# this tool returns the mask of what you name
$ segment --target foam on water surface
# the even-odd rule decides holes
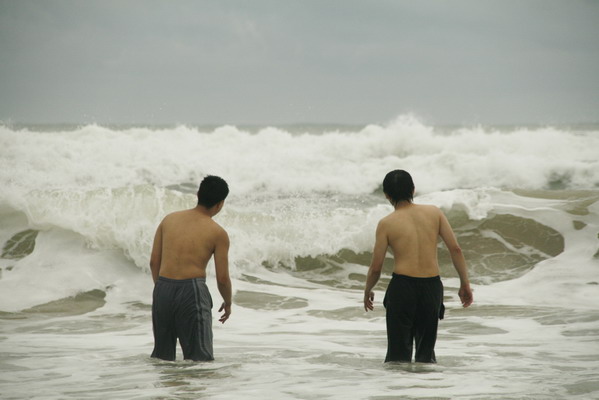
[[[316,134],[293,134],[281,129],[265,128],[253,133],[231,126],[224,126],[210,131],[182,126],[171,129],[132,128],[123,130],[113,130],[94,125],[82,127],[71,131],[41,132],[0,127],[0,143],[4,153],[0,161],[0,181],[13,191],[20,188],[26,191],[36,188],[112,188],[146,183],[161,186],[190,182],[195,184],[208,172],[228,177],[235,193],[246,194],[258,190],[272,192],[310,192],[327,191],[354,194],[370,193],[380,185],[381,174],[400,165],[413,172],[418,191],[427,192],[458,188],[497,187],[537,189],[548,188],[596,188],[599,184],[598,131],[576,131],[554,128],[522,128],[509,131],[475,128],[440,131],[409,117],[401,117],[386,126],[371,125],[356,131],[327,131]]]

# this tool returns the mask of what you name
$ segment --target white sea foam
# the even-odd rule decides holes
[[[516,129],[505,132],[479,128],[438,131],[411,118],[403,117],[386,126],[371,125],[354,132],[335,131],[318,134],[293,134],[277,128],[265,128],[254,134],[231,126],[225,126],[209,132],[183,126],[171,129],[156,130],[144,128],[113,130],[94,125],[63,132],[38,132],[0,127],[0,181],[6,190],[22,190],[63,188],[113,188],[142,184],[164,186],[186,182],[196,183],[207,173],[225,176],[230,181],[234,193],[244,195],[259,190],[273,192],[308,192],[329,191],[350,194],[370,193],[380,185],[381,176],[391,169],[402,168],[412,171],[420,193],[458,188],[497,187],[539,189],[558,184],[570,188],[595,188],[599,186],[599,138],[597,130],[589,132],[561,130],[556,128]]]

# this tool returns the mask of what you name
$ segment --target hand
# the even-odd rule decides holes
[[[366,312],[371,311],[374,309],[374,303],[373,305],[374,297],[374,292],[370,291],[369,293],[365,293],[364,296],[364,308]]]
[[[469,284],[466,284],[461,286],[458,292],[459,297],[464,308],[465,308],[471,305],[473,301],[473,294]]]
[[[227,304],[223,302],[219,310],[217,311],[221,312],[224,311],[223,316],[222,314],[218,321],[224,324],[229,317],[231,313],[231,304],[227,305]]]

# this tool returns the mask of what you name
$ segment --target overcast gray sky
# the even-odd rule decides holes
[[[429,1],[371,0],[302,1],[264,0],[124,1],[0,0],[0,121],[39,123],[89,123],[276,124],[305,122],[324,123],[384,123],[403,113],[414,113],[430,123],[546,123],[599,122],[599,0],[486,1],[482,0]]]

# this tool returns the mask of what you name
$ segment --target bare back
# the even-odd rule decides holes
[[[439,275],[439,268],[437,258],[437,243],[440,232],[441,220],[440,216],[441,212],[436,206],[409,204],[404,207],[399,208],[382,220],[381,224],[387,238],[387,242],[393,253],[395,262],[393,273],[415,277],[430,277]]]
[[[226,232],[208,216],[195,209],[191,209],[173,213],[166,216],[160,225],[155,240],[154,251],[161,254],[153,254],[153,257],[159,257],[160,261],[159,275],[171,279],[184,279],[206,277],[206,267],[216,248],[219,241],[226,237]],[[156,243],[159,239],[162,243]]]

